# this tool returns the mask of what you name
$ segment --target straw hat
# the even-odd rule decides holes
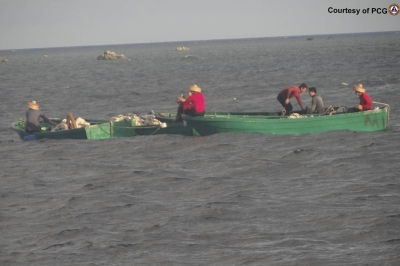
[[[362,84],[358,84],[354,86],[353,85],[353,89],[357,92],[361,93],[365,93],[365,89],[364,89]]]
[[[201,92],[201,88],[199,87],[195,84],[194,84],[190,86],[189,85],[189,90],[193,92]]]
[[[35,102],[37,101],[32,100],[31,102],[27,102],[28,109],[29,108],[35,110],[39,110],[39,105]]]

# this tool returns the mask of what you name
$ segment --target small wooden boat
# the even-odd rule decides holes
[[[42,121],[40,124],[42,131],[38,132],[29,133],[25,131],[25,120],[20,120],[12,123],[11,127],[19,136],[21,140],[30,141],[28,140],[51,139],[104,139],[126,137],[131,137],[141,135],[175,134],[189,136],[198,135],[193,128],[182,123],[176,123],[174,120],[175,115],[171,114],[164,113],[155,115],[157,118],[165,120],[163,125],[156,125],[136,126],[133,120],[110,121],[104,120],[85,120],[90,123],[90,126],[67,130],[55,131],[51,131],[51,125]],[[57,123],[60,123],[62,119],[58,119],[52,118],[51,120]]]
[[[387,128],[389,120],[389,105],[375,102],[375,103],[385,105],[374,110],[355,112],[334,112],[340,108],[333,108],[332,112],[323,115],[313,114],[302,115],[297,118],[293,117],[280,115],[276,112],[254,113],[222,112],[208,112],[203,116],[193,116],[183,115],[183,119],[201,136],[205,136],[217,133],[237,132],[244,133],[277,134],[313,134],[322,132],[340,130],[363,131],[381,131]]]
[[[51,129],[51,125],[42,121],[40,124],[42,131],[29,133],[25,131],[25,120],[20,120],[12,123],[11,128],[19,135],[20,139],[25,141],[45,139],[87,139],[85,127],[67,130],[56,131],[52,132]],[[106,120],[87,120],[90,124],[94,126],[98,124],[108,123]],[[62,119],[51,118],[52,122],[60,123]]]
[[[106,123],[98,124],[89,127],[85,127],[87,139],[104,139],[111,138],[130,137],[144,135],[149,135],[172,134],[182,135],[189,136],[198,135],[192,127],[188,126],[181,122],[174,122],[175,115],[167,113],[159,113],[155,114],[155,118],[163,123],[159,125],[143,125],[139,126],[135,125],[135,121],[131,120],[111,121]]]

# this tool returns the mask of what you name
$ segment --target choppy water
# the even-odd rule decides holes
[[[400,265],[400,139],[398,114],[400,94],[400,33],[380,33],[355,35],[314,36],[312,42],[303,37],[146,44],[112,46],[0,51],[0,56],[9,61],[0,65],[1,110],[0,115],[0,265],[313,265]],[[356,83],[363,83],[373,100],[391,104],[389,131],[375,133],[331,132],[313,135],[283,136],[248,134],[223,134],[204,137],[193,137],[157,135],[96,141],[82,140],[49,140],[21,142],[9,126],[14,121],[24,116],[27,101],[35,99],[47,116],[62,117],[69,111],[84,118],[101,119],[130,112],[145,113],[151,110],[162,112],[176,112],[175,96],[186,91],[188,85],[195,83],[202,88],[206,97],[208,110],[229,111],[269,111],[282,109],[275,97],[282,88],[303,83],[315,86],[326,104],[355,106],[358,101],[350,87]],[[106,50],[122,53],[130,60],[118,61],[101,61],[95,59]],[[189,47],[190,51],[175,51],[181,45]],[[302,94],[303,103],[309,104],[310,96]]]

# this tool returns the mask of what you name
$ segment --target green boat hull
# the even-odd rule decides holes
[[[234,132],[247,133],[274,134],[312,134],[330,131],[340,130],[363,131],[368,132],[386,130],[388,125],[388,120],[389,106],[376,110],[348,113],[341,113],[330,115],[310,115],[300,118],[289,118],[286,116],[279,116],[274,112],[258,113],[218,112],[209,112],[202,117],[198,116],[196,117],[184,115],[184,120],[196,130],[200,136],[205,136],[220,133]]]

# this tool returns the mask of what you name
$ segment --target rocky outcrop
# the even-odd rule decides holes
[[[177,47],[176,50],[179,51],[186,51],[190,49],[184,46],[179,46],[181,47]]]
[[[9,61],[6,59],[4,59],[0,57],[0,63],[7,62]]]
[[[104,54],[97,57],[98,60],[109,60],[122,59],[126,59],[126,56],[122,54],[119,54],[119,55],[114,52],[112,52],[108,50],[104,52]]]

